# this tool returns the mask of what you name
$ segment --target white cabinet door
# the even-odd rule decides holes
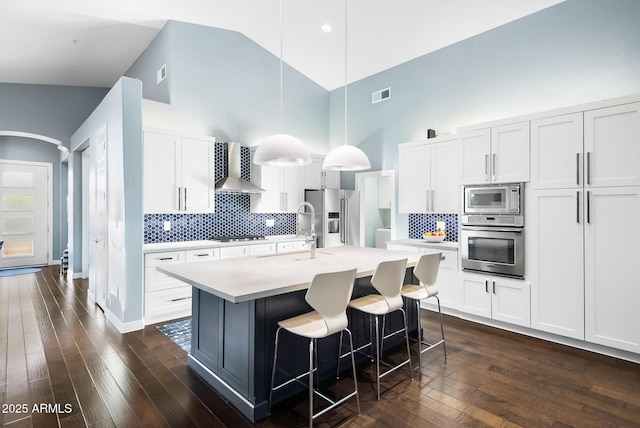
[[[181,146],[181,137],[145,132],[144,137],[144,213],[157,213],[178,212],[179,190],[180,186]]]
[[[460,135],[460,142],[462,153],[462,178],[463,184],[475,184],[490,183],[491,129],[483,129],[482,130],[466,132]]]
[[[178,135],[145,132],[144,139],[144,213],[205,213],[214,211],[214,139],[201,139],[185,138]]]
[[[182,138],[181,172],[182,178],[182,207],[184,212],[191,213],[200,213],[213,212],[214,208],[214,187],[215,183],[214,172],[214,144],[210,141],[206,141],[189,138]]]
[[[399,212],[404,213],[425,213],[429,211],[430,194],[431,188],[430,176],[431,154],[429,145],[425,144],[413,145],[415,144],[399,145]]]
[[[382,176],[378,178],[378,209],[390,209],[392,205],[393,189],[392,185],[393,181],[391,176]]]
[[[529,170],[529,121],[491,128],[491,157],[490,162],[491,182],[498,183],[523,182],[528,182],[530,177]]]
[[[531,189],[568,188],[574,188],[583,186],[583,112],[535,120],[531,122]]]
[[[322,170],[322,165],[324,161],[324,156],[316,155],[311,155],[312,162],[310,164],[303,167],[304,173],[303,183],[305,189],[340,188],[340,171],[328,171]]]
[[[584,196],[583,190],[573,189],[550,189],[548,190],[531,190],[526,196],[527,217],[526,240],[527,247],[525,252],[527,271],[527,277],[531,282],[531,328],[577,339],[584,340],[584,285],[583,234],[584,216],[583,212]]]
[[[592,342],[637,353],[640,353],[640,312],[637,307],[640,300],[640,288],[637,265],[640,258],[640,187],[590,189],[587,201],[587,222],[585,226],[585,304],[586,340]]]
[[[459,171],[460,157],[459,144],[457,138],[451,139],[453,140],[431,144],[431,157],[430,161],[431,169],[431,197],[430,210],[434,212],[443,213],[458,213],[460,207],[461,195],[459,187]]]
[[[640,185],[640,103],[634,103],[588,111],[584,112],[584,136],[585,166],[587,177],[587,185],[599,187],[608,186],[623,186]]]
[[[438,295],[442,307],[454,309],[458,309],[459,303],[459,293],[460,283],[458,271],[457,255],[457,251],[443,251],[437,278],[436,284],[438,288]]]
[[[460,305],[460,310],[467,313],[484,317],[491,318],[491,292],[489,288],[489,279],[481,277],[463,275],[462,282],[462,293]]]
[[[293,167],[282,167],[280,173],[280,187],[282,194],[281,211],[284,212],[295,213],[300,203],[304,201],[304,190],[303,186],[304,176],[304,167],[295,166]]]
[[[275,166],[263,166],[257,165],[251,162],[251,182],[264,190],[263,192],[250,195],[251,205],[251,212],[262,213],[275,213],[280,212],[281,208],[282,196],[280,189],[280,168]]]
[[[519,280],[513,280],[498,277],[491,279],[492,305],[492,319],[526,327],[530,327],[530,283]]]

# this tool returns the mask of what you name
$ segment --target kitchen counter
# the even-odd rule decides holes
[[[348,246],[341,247],[323,248],[316,250],[316,259],[310,259],[310,251],[240,258],[174,265],[159,266],[158,270],[204,291],[234,303],[278,295],[289,292],[307,289],[315,274],[357,268],[357,278],[371,276],[380,262],[408,257],[408,267],[414,267],[419,255],[415,253]]]
[[[356,268],[357,274],[352,297],[356,298],[376,292],[369,280],[379,262],[407,257],[408,263],[404,283],[417,283],[412,271],[420,254],[414,252],[345,246],[317,249],[317,259],[310,259],[310,252],[304,252],[256,256],[161,266],[157,269],[192,285],[192,342],[187,365],[193,370],[251,421],[256,421],[267,416],[275,333],[279,321],[311,311],[304,298],[314,274]],[[284,352],[279,354],[277,383],[283,373],[304,373],[308,367],[304,358],[300,358],[307,348],[306,342],[290,334],[282,334],[279,345]],[[335,379],[337,366],[338,344],[337,338],[318,341],[319,380]],[[357,311],[348,311],[349,327],[353,335],[354,347],[364,346],[369,340],[369,316]],[[277,403],[304,390],[302,386],[295,382],[273,393],[273,401]],[[407,314],[410,336],[416,338],[418,313],[414,305],[407,305]],[[388,331],[398,331],[404,325],[400,312],[386,317]],[[387,350],[404,342],[404,337],[395,336],[383,342]],[[341,363],[341,370],[350,370],[351,360],[345,357]],[[364,355],[358,355],[357,361],[369,360]]]
[[[437,249],[453,251],[458,251],[458,242],[450,242],[446,241],[439,243],[432,243],[422,239],[401,239],[397,240],[387,241],[387,245],[400,245],[415,246],[421,248],[427,248],[437,250]]]
[[[247,241],[223,242],[209,240],[187,241],[175,242],[153,243],[143,244],[143,253],[149,253],[176,250],[186,250],[208,248],[215,248],[239,246],[254,245],[275,242],[281,242],[304,241],[304,237],[293,235],[281,235],[277,236],[269,236],[264,239]]]

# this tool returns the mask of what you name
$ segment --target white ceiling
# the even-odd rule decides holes
[[[238,31],[276,55],[280,56],[279,0],[0,0],[0,82],[111,87],[126,71],[169,19]],[[348,81],[355,81],[556,4],[563,0],[348,0]],[[283,60],[325,88],[331,90],[343,85],[345,78],[344,0],[283,0]],[[335,30],[328,34],[320,31],[322,23],[330,23]]]

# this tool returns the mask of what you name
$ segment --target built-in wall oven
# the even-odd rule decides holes
[[[519,278],[523,278],[525,274],[524,263],[524,238],[523,183],[476,186],[464,187],[464,203],[465,211],[461,219],[460,239],[461,261],[463,270],[502,275]]]

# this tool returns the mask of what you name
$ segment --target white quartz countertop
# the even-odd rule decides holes
[[[304,237],[293,235],[282,235],[278,236],[269,236],[264,239],[248,241],[222,242],[210,240],[171,242],[143,244],[143,253],[149,253],[165,251],[182,250],[209,248],[231,247],[236,246],[255,245],[269,243],[300,241],[304,241]]]
[[[310,259],[310,252],[302,252],[238,258],[181,264],[158,266],[158,270],[202,290],[234,303],[252,300],[307,289],[315,274],[357,268],[357,278],[371,276],[380,262],[408,258],[407,267],[414,267],[420,255],[419,253],[360,247],[345,246],[341,247],[321,248],[316,251],[317,259]]]
[[[414,246],[422,248],[438,249],[443,250],[458,251],[458,242],[449,242],[447,241],[439,243],[432,243],[425,240],[417,239],[401,239],[397,240],[387,241],[387,244],[403,245]]]

